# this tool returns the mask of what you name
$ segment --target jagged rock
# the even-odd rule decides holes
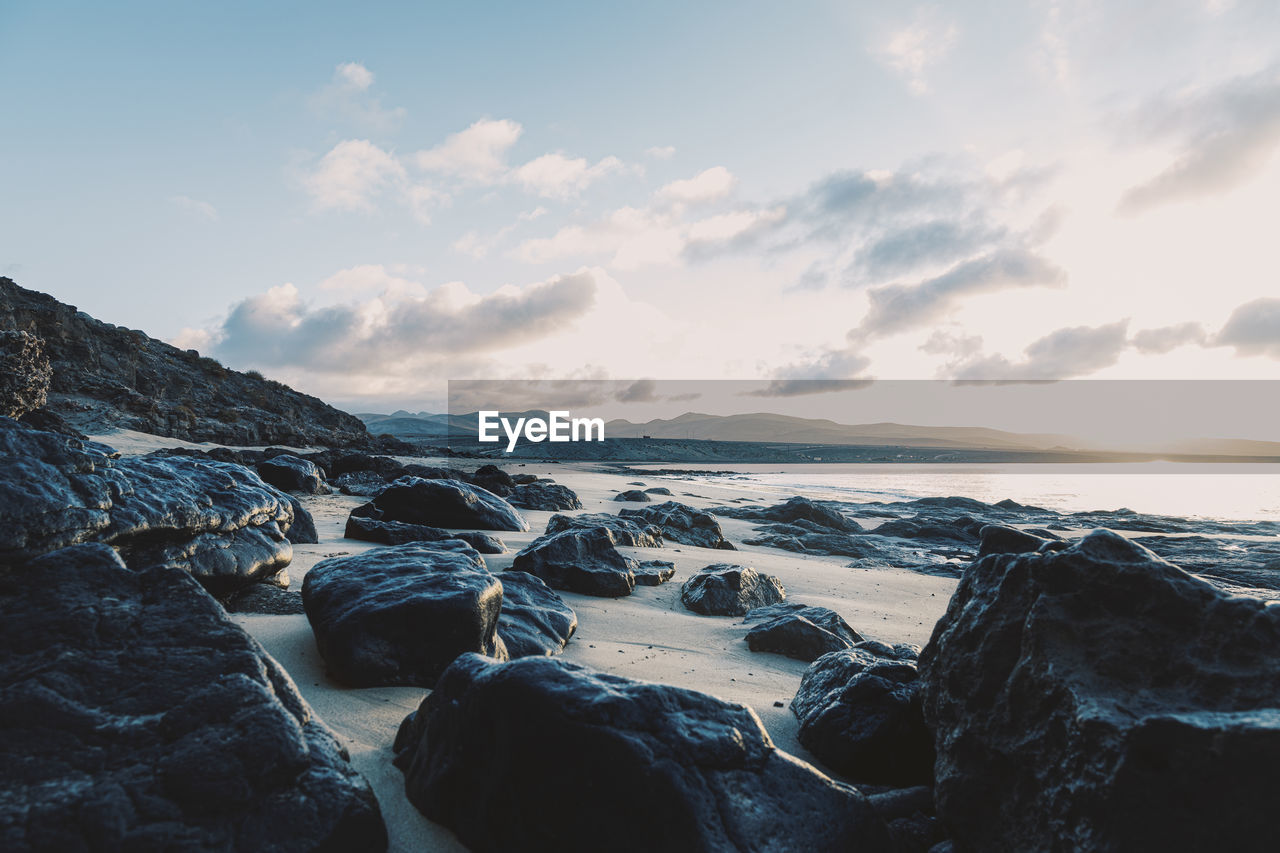
[[[644,491],[634,489],[624,491],[617,494],[613,500],[619,502],[649,502],[653,499]]]
[[[754,623],[747,633],[745,639],[751,651],[776,653],[807,662],[812,662],[826,653],[852,647],[864,639],[838,614],[828,608],[789,603],[783,603],[753,609],[746,614],[746,622]]]
[[[615,545],[656,548],[664,546],[661,532],[656,526],[650,525],[641,526],[630,520],[605,513],[573,515],[553,515],[548,521],[545,533],[549,535],[572,529],[582,529],[603,528],[608,530]]]
[[[52,376],[52,369],[40,338],[24,331],[0,330],[0,415],[17,418],[39,409],[45,405]]]
[[[302,593],[307,617],[330,676],[342,683],[356,687],[398,685],[432,687],[437,677],[457,655],[471,650],[505,660],[507,651],[495,633],[503,595],[502,584],[487,569],[481,555],[469,545],[456,539],[430,543],[413,543],[384,547],[353,556],[331,558],[316,564],[304,577]]]
[[[131,569],[163,564],[187,570],[214,594],[225,595],[245,585],[273,576],[290,562],[293,550],[284,532],[294,521],[290,498],[262,482],[253,471],[236,465],[187,456],[114,458],[112,449],[61,435],[34,430],[7,418],[0,418],[0,562],[22,561],[59,548],[97,540],[115,546]]]
[[[726,550],[735,550],[734,546],[725,539],[718,521],[710,514],[674,501],[668,501],[654,506],[621,509],[618,515],[646,524],[652,524],[660,529],[665,539],[692,546]]]
[[[558,658],[530,658],[499,665],[473,654],[456,660],[421,707],[404,721],[395,742],[395,764],[405,772],[407,797],[425,816],[453,830],[475,852],[526,849],[536,840],[539,849],[642,851],[657,850],[890,851],[888,830],[859,790],[832,780],[774,746],[753,710],[699,692],[592,671]]]
[[[567,487],[556,483],[541,482],[519,485],[512,489],[508,500],[513,506],[530,510],[551,511],[581,509],[582,504],[577,494]]]
[[[315,495],[328,493],[324,474],[315,463],[290,454],[280,454],[264,460],[257,465],[259,476],[267,483],[283,490]]]
[[[753,568],[727,564],[713,564],[702,569],[683,584],[681,591],[681,601],[689,610],[706,615],[741,616],[753,609],[779,603],[787,597],[784,587],[776,577],[759,573]]]
[[[7,850],[384,850],[388,839],[370,786],[349,766],[347,753],[300,696],[288,675],[185,573],[165,566],[128,570],[108,546],[88,543],[48,554],[0,575],[0,714],[5,734],[0,740],[0,767],[4,768],[4,795],[0,797],[0,846]]]
[[[978,557],[983,557],[992,554],[1008,554],[1029,553],[1037,551],[1052,539],[1014,528],[998,525],[988,525],[981,528],[979,535]]]
[[[455,480],[431,480],[408,476],[395,480],[371,502],[380,513],[378,520],[454,528],[524,532],[530,530],[527,522],[509,503],[485,489]]]
[[[398,545],[413,542],[435,542],[453,539],[466,542],[482,554],[501,554],[506,552],[506,545],[502,540],[488,534],[476,531],[453,532],[429,526],[361,517],[353,513],[347,520],[344,534],[346,538],[372,542],[388,545]]]
[[[529,573],[540,578],[553,588],[603,597],[619,597],[629,595],[635,590],[637,561],[617,552],[611,532],[603,528],[569,529],[569,530],[539,537],[515,556],[512,566],[515,570]]]
[[[634,573],[636,585],[658,586],[671,580],[675,572],[674,564],[670,561],[658,560],[639,561]]]
[[[368,497],[374,497],[387,487],[387,481],[383,476],[373,471],[356,471],[341,475],[333,480],[332,484],[343,494],[351,496]]]
[[[79,429],[94,433],[116,426],[193,441],[245,446],[279,444],[294,446],[371,446],[377,443],[359,419],[288,387],[255,374],[233,371],[193,350],[181,350],[134,330],[103,323],[47,295],[19,287],[11,279],[0,277],[0,330],[22,330],[41,338],[52,370],[47,406]]]
[[[832,652],[817,658],[805,673],[791,707],[800,723],[798,735],[801,743],[827,766],[860,781],[897,785],[927,784],[931,780],[934,757],[932,736],[924,724],[918,692],[916,661],[889,648],[890,654],[879,654],[878,644],[861,643],[851,648]]]
[[[1255,539],[1218,539],[1196,535],[1184,536],[1149,536],[1137,537],[1133,540],[1167,560],[1228,591],[1251,592],[1280,589],[1280,542]]]
[[[671,496],[672,494],[671,490],[665,487],[650,487],[644,489],[644,493],[652,495]]]
[[[290,504],[293,517],[285,531],[287,540],[293,544],[317,544],[319,540],[313,516],[295,497],[286,495]]]
[[[816,525],[819,531],[835,531],[847,533],[860,533],[864,530],[857,522],[845,516],[829,502],[817,502],[799,495],[771,507],[716,507],[715,512],[720,515],[740,519],[781,523],[793,523],[803,520]]]
[[[1098,530],[1057,553],[988,556],[968,569],[920,660],[924,716],[935,732],[938,812],[960,849],[1129,851],[1134,850],[1271,850],[1274,846],[1275,769],[1280,763],[1280,609],[1257,599],[1226,594],[1109,530]]]
[[[506,571],[499,575],[503,588],[503,601],[497,629],[511,659],[530,656],[550,656],[561,652],[577,629],[576,614],[546,583],[536,576],[521,571]]]

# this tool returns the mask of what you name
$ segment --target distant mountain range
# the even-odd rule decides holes
[[[1050,451],[1066,453],[1115,450],[1065,434],[1018,433],[983,427],[942,427],[891,423],[843,424],[827,419],[809,419],[773,413],[717,415],[690,412],[671,419],[657,419],[639,423],[617,418],[606,423],[605,435],[610,439],[653,439],[780,444],[918,448],[936,450],[1031,452]],[[477,434],[478,413],[454,415],[438,413],[398,411],[390,414],[358,413],[372,434],[384,433],[409,441],[474,440]],[[1196,438],[1141,449],[1150,453],[1242,457],[1280,457],[1280,442],[1227,439]],[[503,413],[507,417],[547,417],[546,411]]]

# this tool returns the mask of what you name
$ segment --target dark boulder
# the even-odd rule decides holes
[[[414,542],[437,542],[447,540],[460,540],[470,545],[482,554],[501,554],[506,552],[506,545],[502,540],[489,534],[476,531],[453,532],[429,526],[361,517],[353,513],[347,520],[344,534],[346,538],[388,545],[399,545]]]
[[[374,471],[368,470],[344,473],[331,482],[343,495],[364,497],[374,497],[386,488],[387,480],[380,474]]]
[[[636,585],[658,586],[671,580],[675,572],[674,564],[670,561],[658,560],[639,561],[634,573]]]
[[[315,495],[328,493],[328,489],[323,471],[313,462],[286,453],[273,456],[258,463],[257,468],[260,477],[269,484],[286,491]]]
[[[473,651],[505,659],[506,652],[495,632],[504,594],[500,581],[486,569],[483,558],[469,545],[456,539],[430,543],[413,543],[377,549],[358,555],[327,559],[315,565],[305,576],[302,590],[304,606],[321,655],[332,678],[349,686],[411,685],[431,688],[444,668],[462,652]]]
[[[536,475],[528,473],[517,473],[512,475],[511,474],[512,481],[516,486],[530,484],[538,481],[539,478]]]
[[[791,706],[800,724],[799,741],[828,767],[860,781],[903,786],[930,782],[934,760],[932,736],[925,726],[919,700],[916,661],[895,654],[881,655],[873,643],[821,655],[806,671]]]
[[[742,616],[752,609],[780,603],[787,596],[784,587],[776,577],[759,573],[753,568],[727,564],[713,564],[702,569],[683,584],[681,591],[681,602],[690,610],[705,615]]]
[[[715,512],[726,517],[757,521],[781,523],[794,523],[798,521],[806,521],[816,526],[816,531],[835,531],[858,534],[864,530],[857,522],[847,517],[837,509],[833,502],[818,502],[802,496],[796,496],[771,507],[716,507]]]
[[[529,484],[518,485],[512,489],[508,499],[512,506],[529,510],[550,511],[581,509],[582,504],[577,494],[565,486],[547,481],[539,481]]]
[[[389,480],[397,479],[405,473],[405,466],[396,460],[388,457],[359,453],[349,453],[333,457],[328,473],[329,478],[336,478],[350,473],[369,472],[378,474]]]
[[[663,541],[661,531],[655,526],[646,524],[642,526],[628,519],[605,513],[593,513],[573,516],[553,515],[548,521],[545,532],[549,535],[571,529],[581,529],[604,528],[609,532],[615,545],[654,548],[662,547]]]
[[[650,487],[644,489],[644,492],[651,495],[670,496],[673,494],[670,489],[663,487]]]
[[[988,556],[968,569],[920,660],[924,716],[935,732],[938,812],[960,849],[1021,850],[1270,850],[1275,848],[1275,768],[1280,765],[1280,609],[1261,600],[1226,594],[1113,532],[1099,529],[1060,552]]]
[[[498,635],[504,641],[510,659],[531,656],[547,656],[559,654],[576,631],[577,619],[573,610],[541,579],[525,572],[507,571],[499,575],[503,588],[503,601],[498,623]]]
[[[733,545],[726,540],[718,521],[711,514],[674,501],[668,501],[654,506],[621,509],[618,515],[645,524],[652,524],[660,529],[665,539],[692,546],[726,550],[735,550]]]
[[[286,537],[291,544],[315,544],[319,542],[318,533],[313,516],[295,497],[287,496],[292,510],[293,519],[285,529]]]
[[[99,541],[116,547],[131,569],[163,564],[187,570],[214,594],[222,595],[277,574],[292,559],[292,547],[284,532],[294,523],[291,499],[264,483],[251,469],[194,456],[116,458],[110,448],[62,435],[34,430],[8,418],[0,418],[0,562],[19,562],[68,545]]]
[[[425,816],[453,830],[464,844],[479,853],[532,848],[566,851],[743,850],[768,851],[890,851],[887,827],[858,789],[834,781],[775,747],[753,710],[697,692],[590,670],[557,658],[528,658],[502,665],[468,654],[455,661],[420,708],[403,722],[395,743],[395,763],[404,772],[408,798]]]
[[[570,529],[540,537],[516,555],[512,565],[513,569],[537,576],[553,588],[603,597],[619,597],[631,594],[635,586],[636,561],[617,552],[611,533],[603,528]]]
[[[24,331],[0,330],[0,415],[17,418],[39,409],[45,405],[52,375],[52,369],[42,341],[39,337]]]
[[[351,768],[346,751],[302,699],[289,676],[185,573],[165,566],[128,570],[108,546],[92,543],[52,552],[0,577],[0,727],[0,762],[4,778],[0,807],[0,846],[7,850],[384,850],[388,839],[370,785]]]
[[[1051,539],[1018,529],[999,525],[986,525],[980,529],[978,555],[982,557],[992,554],[1015,554],[1036,552]]]
[[[616,495],[613,500],[619,502],[651,502],[652,498],[644,491],[634,489],[621,492]]]
[[[838,614],[828,608],[788,603],[783,603],[753,609],[746,614],[746,621],[753,624],[744,638],[752,651],[776,653],[807,662],[812,662],[826,653],[851,647],[864,639]]]
[[[485,489],[499,496],[505,497],[510,495],[516,485],[508,473],[491,464],[482,466],[464,478],[467,482]]]
[[[403,477],[390,485],[374,499],[373,503],[381,513],[381,520],[454,528],[524,532],[530,529],[527,522],[509,503],[485,489],[455,480],[431,480],[414,477]]]

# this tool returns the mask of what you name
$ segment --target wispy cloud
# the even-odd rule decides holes
[[[310,98],[311,108],[323,116],[336,117],[373,130],[388,130],[398,126],[408,112],[402,107],[384,108],[381,98],[371,92],[375,79],[374,73],[361,63],[347,62],[337,65],[329,82]]]
[[[723,165],[709,168],[690,178],[670,182],[657,191],[659,197],[676,202],[689,203],[700,203],[718,200],[728,195],[737,183],[736,177]]]
[[[1239,306],[1232,314],[1224,326],[1212,341],[1213,345],[1234,347],[1238,354],[1249,356],[1265,355],[1280,360],[1280,298],[1264,297]]]
[[[170,202],[188,214],[210,221],[216,221],[220,218],[217,209],[209,202],[195,199],[185,195],[178,195],[170,198]]]
[[[929,72],[950,54],[959,37],[959,27],[944,19],[938,6],[925,6],[916,10],[911,22],[893,31],[880,43],[873,48],[873,54],[885,65],[903,77],[914,94],[923,95],[930,91]]]
[[[1031,343],[1024,351],[1021,359],[1013,361],[1000,355],[972,356],[958,360],[944,368],[946,378],[966,380],[1041,381],[1063,379],[1087,375],[1115,364],[1129,345],[1126,320],[1100,326],[1078,326],[1059,329]]]

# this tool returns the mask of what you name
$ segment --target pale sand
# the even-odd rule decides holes
[[[790,600],[833,608],[866,637],[924,645],[954,590],[956,581],[894,569],[850,569],[843,558],[802,556],[779,550],[740,545],[751,533],[751,523],[722,518],[726,537],[742,548],[738,551],[717,551],[670,543],[662,549],[622,549],[636,558],[672,560],[676,566],[675,580],[659,587],[640,587],[626,599],[603,599],[569,593],[560,593],[577,613],[580,627],[564,653],[566,659],[615,673],[699,690],[754,707],[777,746],[817,764],[798,742],[796,721],[788,706],[807,664],[776,655],[749,652],[742,619],[702,616],[688,612],[679,603],[679,583],[701,568],[715,562],[740,563],[781,578]],[[336,731],[351,753],[353,764],[373,785],[388,825],[392,850],[464,850],[449,831],[425,819],[405,798],[401,773],[391,765],[391,745],[400,722],[428,692],[417,688],[346,689],[327,680],[305,616],[239,615],[234,616],[287,670],[317,714]],[[673,497],[654,496],[654,501],[675,500],[697,507],[711,507],[742,497],[769,504],[787,495],[744,484],[710,486],[696,480],[600,473],[584,465],[529,463],[502,466],[509,470],[551,477],[577,491],[586,511],[615,513],[624,506],[641,506],[611,500],[631,480],[672,489]],[[335,495],[301,498],[315,518],[321,544],[295,546],[289,573],[299,585],[309,568],[325,556],[360,552],[379,546],[342,538],[347,513],[366,499]],[[552,512],[522,511],[533,531],[526,533],[500,533],[510,552],[485,558],[496,573],[510,567],[515,552],[541,534]],[[98,438],[126,452],[143,452],[181,442],[112,434]],[[430,464],[460,464],[455,460],[430,460]]]

